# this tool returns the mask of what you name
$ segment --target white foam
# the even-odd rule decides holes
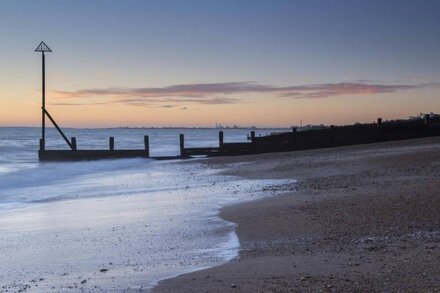
[[[88,290],[96,286],[104,290],[151,287],[157,280],[187,272],[224,263],[238,255],[239,242],[233,225],[217,217],[219,208],[225,205],[262,196],[262,189],[286,184],[286,180],[244,180],[232,177],[220,176],[197,164],[165,163],[134,159],[126,160],[76,163],[42,164],[33,169],[27,169],[2,175],[0,185],[0,228],[0,283],[8,285],[15,283],[34,285],[30,280],[44,278],[38,285],[39,290],[63,290],[75,284]],[[103,268],[109,270],[103,274],[99,271]],[[87,280],[86,284],[78,285],[83,279]],[[281,192],[274,187],[274,193]]]

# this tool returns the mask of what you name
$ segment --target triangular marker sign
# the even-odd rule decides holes
[[[36,49],[35,52],[52,52],[52,50],[42,41]]]

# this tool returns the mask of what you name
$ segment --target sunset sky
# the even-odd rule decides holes
[[[288,126],[299,124],[341,124],[372,121],[379,117],[390,119],[426,112],[440,112],[440,1],[355,1],[345,0],[270,1],[210,0],[190,1],[0,1],[1,68],[0,73],[0,126],[38,126],[40,122],[41,84],[41,53],[33,52],[42,40],[54,51],[46,56],[47,78],[47,108],[62,126],[81,127],[144,126],[214,126],[217,122],[225,125]]]

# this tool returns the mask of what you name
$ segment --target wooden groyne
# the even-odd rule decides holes
[[[207,156],[236,155],[253,153],[254,147],[254,143],[223,143],[223,131],[219,131],[219,147],[185,147],[185,138],[183,134],[179,135],[180,154],[175,156],[150,156],[149,135],[144,135],[144,149],[115,149],[115,142],[114,137],[109,137],[109,148],[105,150],[79,150],[77,147],[76,138],[72,137],[70,141],[65,137],[71,150],[46,150],[44,140],[40,139],[39,161],[67,161],[90,160],[108,159],[129,158],[148,158],[158,160],[186,159],[198,156]],[[252,132],[253,137],[256,135]]]
[[[285,132],[256,137],[254,130],[250,133],[249,138],[250,142],[225,143],[223,130],[219,132],[218,147],[186,147],[184,134],[179,135],[180,154],[176,156],[150,156],[149,137],[144,135],[144,149],[134,150],[115,149],[113,136],[109,138],[109,148],[105,150],[78,150],[76,144],[76,138],[72,138],[69,142],[70,150],[44,150],[44,143],[40,140],[39,160],[44,161],[65,161],[111,159],[126,158],[149,158],[159,160],[184,159],[201,156],[211,157],[220,156],[230,156],[277,152],[294,151],[323,148],[397,140],[435,136],[440,136],[440,118],[431,118],[427,115],[425,119],[392,121],[384,122],[379,118],[376,123],[341,126],[331,126],[321,129],[302,131],[294,129],[290,132]]]
[[[440,118],[431,118],[426,114],[424,119],[408,120],[402,120],[383,122],[380,117],[376,123],[366,124],[359,124],[343,126],[330,126],[324,129],[304,131],[296,131],[295,129],[291,132],[281,133],[273,135],[261,137],[255,137],[253,141],[255,145],[255,153],[279,152],[284,151],[294,151],[312,149],[336,147],[350,145],[371,143],[434,136],[440,136]]]

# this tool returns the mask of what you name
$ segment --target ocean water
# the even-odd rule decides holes
[[[285,180],[248,180],[222,175],[195,161],[174,161],[162,162],[145,159],[132,159],[77,162],[39,163],[37,157],[38,140],[41,131],[37,128],[0,128],[0,290],[64,291],[82,289],[88,291],[123,291],[127,289],[148,289],[155,285],[157,281],[187,272],[224,263],[238,255],[239,241],[234,231],[234,224],[225,221],[218,217],[218,211],[223,206],[264,196],[262,191],[269,186],[277,187],[271,195],[283,192],[279,187],[293,182]],[[208,129],[67,129],[66,133],[77,138],[78,148],[107,148],[109,136],[115,136],[115,148],[143,148],[143,135],[150,135],[150,155],[177,155],[179,151],[178,140],[179,133],[185,133],[186,145],[203,146],[216,146],[218,142],[218,130]],[[225,141],[245,141],[250,130],[225,130]],[[48,129],[47,148],[65,148],[64,142],[53,129]],[[257,130],[257,135],[267,132]]]

